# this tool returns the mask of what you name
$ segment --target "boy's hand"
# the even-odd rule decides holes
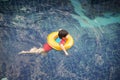
[[[65,54],[67,57],[69,55],[66,51]]]

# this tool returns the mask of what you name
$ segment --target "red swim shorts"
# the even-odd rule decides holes
[[[51,50],[53,48],[47,43],[46,42],[43,46],[44,50],[47,52]]]

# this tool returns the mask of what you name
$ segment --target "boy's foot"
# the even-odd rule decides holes
[[[27,51],[22,51],[17,54],[25,54],[29,52]]]

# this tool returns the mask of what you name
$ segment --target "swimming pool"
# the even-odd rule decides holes
[[[120,20],[120,14],[119,9],[120,11],[119,1],[115,0],[114,1],[106,0],[107,1],[102,0],[101,2],[93,0],[87,1],[89,0],[67,0],[63,1],[59,0],[18,0],[20,1],[12,0],[1,0],[0,3],[0,79],[6,78],[9,80],[119,80],[120,70],[120,45],[119,47],[120,41],[120,23],[119,18]],[[28,54],[18,55],[18,51],[19,52],[23,50],[28,50],[34,46],[38,47],[42,47],[42,45],[46,42],[46,38],[49,33],[57,30],[61,28],[66,29],[73,36],[74,40],[74,46],[68,50],[69,56],[65,56],[63,52],[54,50],[51,51],[45,56],[37,54]]]

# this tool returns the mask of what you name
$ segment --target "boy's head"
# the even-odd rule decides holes
[[[59,29],[58,35],[60,39],[65,38],[68,34],[69,33],[65,30],[61,29],[60,31]]]

